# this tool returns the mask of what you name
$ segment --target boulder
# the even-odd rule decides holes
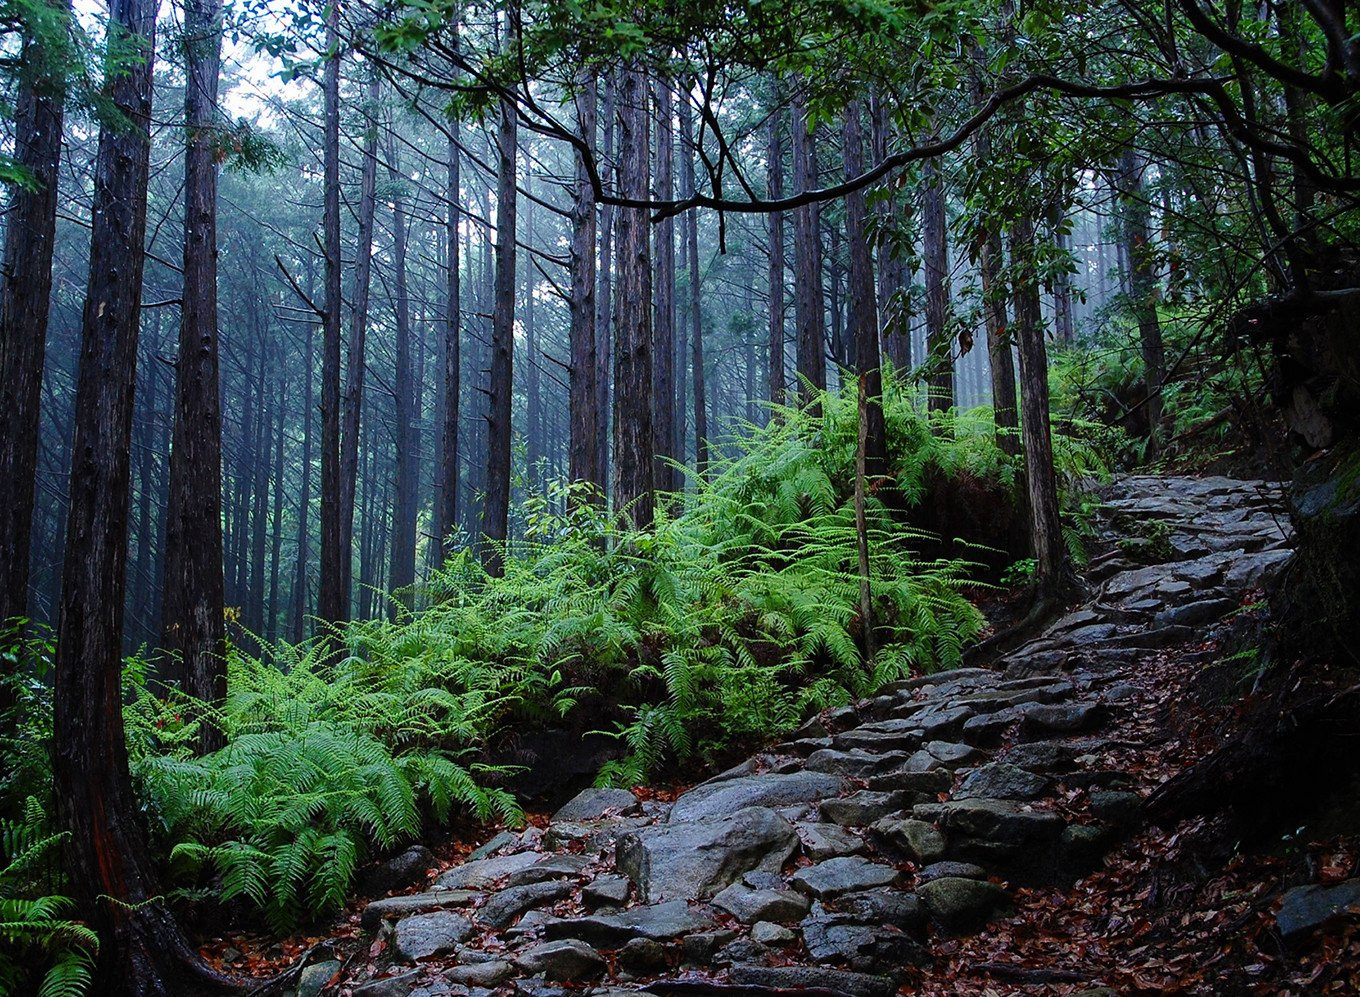
[[[942,877],[925,884],[917,890],[932,922],[943,931],[950,934],[962,934],[978,930],[1009,902],[1006,892],[1000,887],[989,882],[959,877]]]
[[[871,890],[847,894],[829,901],[822,905],[826,909],[841,913],[858,923],[889,926],[906,931],[913,931],[924,924],[924,916],[920,900],[916,894],[889,888],[879,888]]]
[[[341,969],[342,964],[337,960],[332,959],[312,964],[306,967],[300,975],[295,997],[318,997],[324,987]]]
[[[945,765],[952,767],[976,757],[979,753],[978,749],[972,745],[964,743],[937,740],[928,742],[923,746],[926,751]]]
[[[873,752],[860,747],[854,747],[847,750],[823,749],[815,751],[808,757],[805,766],[808,771],[858,778],[866,778],[871,775],[894,768],[907,760],[907,754],[901,751]],[[820,795],[836,795],[832,792]]]
[[[767,773],[701,784],[678,798],[670,814],[669,823],[674,825],[729,815],[744,808],[757,807],[769,808],[816,801],[838,795],[844,787],[843,779],[831,774],[813,771],[800,771],[782,774]]]
[[[473,932],[473,926],[466,918],[448,911],[438,911],[429,913],[413,915],[397,921],[393,936],[393,950],[402,958],[408,961],[415,961],[436,954],[452,950],[456,945],[470,937]]]
[[[809,901],[802,894],[786,890],[754,889],[736,882],[719,893],[713,899],[714,905],[730,913],[743,923],[749,924],[759,921],[791,921],[801,919],[809,910]]]
[[[928,864],[941,858],[945,850],[945,837],[930,823],[914,819],[885,818],[874,824],[873,829],[881,838],[919,864]]]
[[[815,860],[823,859],[846,855],[862,853],[867,849],[863,839],[854,833],[835,824],[819,823],[807,823],[796,826],[802,843],[804,853]]]
[[[1029,704],[1024,709],[1024,729],[1027,735],[1034,737],[1048,736],[1054,733],[1071,733],[1089,729],[1097,725],[1101,718],[1100,704],[1079,702],[1060,704]]]
[[[666,948],[658,941],[647,938],[635,938],[630,940],[619,949],[617,956],[618,965],[626,972],[635,976],[644,976],[665,970],[667,966]]]
[[[1051,780],[1006,762],[994,762],[973,769],[965,776],[959,789],[954,795],[956,799],[975,798],[988,798],[1030,800],[1041,796],[1049,786]]]
[[[559,809],[553,816],[553,821],[578,822],[596,820],[612,815],[627,816],[640,811],[640,803],[636,796],[628,790],[613,788],[588,788],[579,793]]]
[[[442,971],[441,978],[448,983],[458,986],[486,988],[494,988],[514,975],[514,967],[508,962],[497,959],[451,967]]]
[[[825,821],[846,826],[867,826],[887,816],[899,813],[916,802],[916,794],[904,792],[877,792],[870,790],[863,790],[844,798],[824,800],[819,807],[819,814]]]
[[[831,898],[847,893],[862,891],[895,883],[899,875],[896,869],[856,856],[847,856],[827,860],[799,870],[792,879],[793,888],[820,899]]]
[[[606,962],[595,949],[585,942],[575,939],[561,939],[532,946],[517,957],[514,964],[519,971],[528,975],[543,975],[547,980],[571,981],[584,979],[600,975],[605,968]]]
[[[550,905],[571,895],[573,885],[559,880],[529,884],[505,889],[491,897],[475,914],[478,920],[487,925],[499,928],[507,926],[519,915],[534,908]]]
[[[616,847],[617,868],[635,882],[640,896],[649,904],[675,899],[700,899],[710,897],[751,870],[777,871],[796,852],[799,842],[791,824],[768,808],[748,807],[723,818],[665,825],[624,834]]]
[[[627,903],[630,881],[626,876],[599,876],[593,881],[582,888],[582,900],[587,909],[592,910],[602,907],[613,906],[622,906]]]
[[[785,945],[796,941],[797,937],[796,933],[784,926],[767,921],[759,921],[753,925],[750,938],[761,945]]]
[[[1313,885],[1296,887],[1286,892],[1276,918],[1277,926],[1286,943],[1298,943],[1315,930],[1334,918],[1351,913],[1360,913],[1360,879],[1351,879],[1331,886]]]
[[[1138,793],[1116,790],[1097,790],[1090,793],[1090,805],[1093,816],[1117,826],[1126,826],[1135,822],[1143,809],[1143,799]]]
[[[805,947],[814,962],[841,962],[854,970],[865,971],[894,968],[904,964],[923,961],[924,950],[920,944],[900,931],[876,925],[857,923],[855,919],[842,915],[817,913],[804,920],[801,925]]]
[[[636,907],[616,914],[602,914],[549,921],[544,928],[545,937],[549,939],[575,938],[607,948],[617,947],[634,938],[646,938],[662,940],[684,936],[711,928],[714,922],[711,913],[698,909],[691,909],[687,903],[678,900],[659,904]]]
[[[369,869],[360,881],[361,892],[377,895],[410,886],[422,880],[428,870],[437,865],[433,853],[423,845],[414,845],[398,855]]]
[[[733,967],[729,973],[729,981],[740,986],[770,987],[785,990],[814,988],[834,991],[849,997],[893,997],[897,991],[897,984],[889,977],[821,967],[784,966],[778,967],[741,965]]]

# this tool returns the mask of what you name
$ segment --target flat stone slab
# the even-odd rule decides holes
[[[1050,784],[1050,780],[1020,767],[1002,762],[997,762],[984,765],[972,770],[965,776],[959,789],[954,795],[956,799],[971,798],[986,798],[1031,800],[1040,797]]]
[[[590,863],[590,859],[585,856],[569,854],[550,854],[534,864],[513,873],[507,878],[507,885],[511,887],[526,885],[556,879],[573,877],[581,874]]]
[[[897,984],[889,977],[828,968],[794,966],[772,967],[749,965],[732,966],[729,975],[730,982],[742,986],[772,987],[783,990],[798,989],[821,989],[834,991],[852,997],[893,997],[897,990]]]
[[[639,799],[632,793],[626,789],[592,788],[582,791],[560,808],[553,816],[553,821],[575,822],[597,820],[609,815],[630,815],[640,808]]]
[[[413,915],[397,922],[393,936],[393,950],[407,961],[414,961],[451,950],[472,935],[473,927],[469,919],[447,911]]]
[[[799,771],[784,774],[766,773],[701,784],[677,799],[670,813],[669,824],[678,824],[729,815],[748,807],[778,807],[801,803],[809,803],[837,795],[844,789],[844,780],[832,774],[810,771]]]
[[[673,899],[706,899],[752,870],[777,872],[800,845],[791,823],[768,808],[750,807],[719,819],[664,825],[623,835],[616,845],[617,868],[631,878],[645,902],[656,903]]]
[[[560,939],[535,945],[524,951],[515,961],[515,967],[527,975],[542,974],[547,980],[570,981],[584,979],[600,975],[606,967],[605,960],[592,946],[578,939]]]
[[[791,880],[795,889],[821,899],[837,897],[843,894],[867,890],[892,884],[897,880],[899,875],[896,869],[858,856],[846,856],[826,860],[800,870]]]
[[[803,894],[787,890],[755,889],[736,882],[713,897],[714,905],[730,913],[743,923],[750,924],[761,921],[781,922],[798,920],[806,915],[811,903]]]
[[[530,884],[505,889],[491,897],[475,914],[479,921],[493,927],[505,927],[521,914],[532,909],[549,905],[570,896],[572,892],[572,884],[558,880]]]
[[[607,948],[618,947],[635,938],[664,940],[701,932],[715,925],[711,913],[704,907],[692,908],[685,901],[673,901],[659,904],[636,907],[619,913],[552,920],[544,925],[544,935],[549,940],[573,938]]]
[[[1360,912],[1360,879],[1352,879],[1332,886],[1312,885],[1293,888],[1285,893],[1281,907],[1276,916],[1277,927],[1287,943],[1295,943],[1334,918],[1347,913]]]
[[[515,853],[467,862],[449,869],[438,878],[437,885],[449,889],[475,889],[486,890],[511,874],[535,864],[543,857],[540,853],[530,851]]]
[[[369,932],[375,930],[383,919],[394,919],[415,913],[446,908],[468,906],[481,898],[483,893],[463,890],[441,890],[411,895],[402,895],[375,900],[366,906],[361,915],[361,926]]]
[[[797,826],[804,853],[816,860],[863,853],[867,847],[863,839],[856,834],[836,824],[822,823],[804,823]]]

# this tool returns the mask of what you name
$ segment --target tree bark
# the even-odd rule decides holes
[[[654,477],[657,490],[669,493],[677,490],[679,480],[671,461],[677,458],[677,441],[675,437],[675,292],[676,270],[673,218],[667,218],[654,225],[654,286],[653,361],[655,366],[653,384],[653,427],[656,462]],[[661,200],[671,200],[674,189],[674,151],[670,81],[657,78],[653,82],[657,124],[655,140],[656,159],[655,196]]]
[[[928,364],[930,369],[928,381],[929,409],[930,413],[947,413],[954,405],[954,364],[949,326],[950,296],[946,210],[942,176],[934,159],[926,159],[922,167],[923,230]]]
[[[0,292],[0,625],[27,612],[31,537],[39,439],[41,390],[52,281],[52,265],[65,92],[63,52],[49,51],[40,32],[29,32],[23,40],[19,60],[23,67],[14,110],[15,163],[29,173],[32,187],[14,186],[6,214],[2,288]],[[49,0],[50,8],[63,19],[70,15],[66,0]],[[8,684],[0,682],[0,714],[10,704]]]
[[[647,211],[639,208],[617,208],[615,241],[619,259],[614,316],[614,445],[613,472],[615,509],[628,514],[636,528],[650,527],[654,517],[653,375],[651,313],[651,279]],[[642,200],[648,198],[649,123],[646,76],[634,63],[621,72],[618,97],[619,151],[619,190],[623,196]]]
[[[1149,450],[1154,453],[1158,447],[1162,408],[1161,392],[1165,375],[1164,345],[1157,310],[1158,297],[1149,232],[1149,208],[1143,184],[1144,164],[1136,150],[1128,146],[1121,152],[1120,177],[1124,255],[1129,265],[1128,279],[1132,309],[1138,325],[1140,345],[1147,384],[1148,400],[1145,407],[1149,425]]]
[[[859,191],[846,196],[846,232],[849,255],[848,284],[849,306],[849,335],[854,344],[856,369],[863,408],[862,473],[876,479],[886,473],[887,454],[878,322],[873,271],[867,227],[867,207],[864,193]],[[843,129],[843,160],[847,178],[858,176],[864,171],[861,108],[857,100],[847,104]]]
[[[371,285],[372,251],[376,207],[377,147],[380,125],[379,103],[381,98],[380,79],[376,71],[371,74],[367,87],[368,119],[361,170],[357,241],[354,268],[355,273],[351,314],[351,328],[346,360],[346,378],[341,415],[340,494],[339,498],[341,587],[347,604],[352,597],[353,547],[353,528],[360,431],[366,370],[366,336]]]
[[[342,276],[339,182],[339,85],[340,71],[338,6],[331,6],[327,16],[326,39],[327,60],[324,73],[323,197],[324,299],[321,410],[321,446],[320,571],[317,616],[332,628],[347,619],[349,594],[346,590],[341,505],[340,450],[341,446],[340,399]]]
[[[489,395],[486,505],[483,518],[482,560],[491,576],[499,576],[504,570],[503,545],[507,538],[511,467],[515,283],[516,279],[517,143],[516,107],[512,99],[502,98],[498,133],[497,202],[495,259],[496,264],[492,327]],[[506,35],[508,41],[511,31],[507,20]]]
[[[288,382],[287,377],[279,376],[278,414],[272,487],[270,578],[266,637],[271,646],[278,640],[281,552],[282,545],[283,497],[286,489],[284,479],[284,464],[287,420]]]
[[[705,376],[704,343],[702,316],[697,215],[697,210],[686,212],[684,233],[689,299],[688,310],[695,434],[695,467],[697,475],[706,476],[709,457]],[[691,196],[695,193],[696,180],[695,159],[696,153],[691,110],[687,99],[680,102],[680,121],[686,152],[685,166],[681,174],[681,198]],[[781,328],[781,358],[782,362],[782,332]]]
[[[314,402],[314,326],[309,321],[307,325],[303,375],[304,389],[304,401],[302,414],[303,434],[301,461],[301,478],[298,503],[298,525],[296,543],[296,562],[291,597],[290,629],[291,639],[299,644],[306,635],[308,572],[310,557],[310,514],[312,467],[312,413]],[[308,291],[311,292],[311,265],[309,257],[308,272]]]
[[[388,577],[389,603],[394,619],[400,606],[410,609],[413,603],[411,590],[415,576],[418,479],[416,457],[416,419],[418,411],[412,374],[410,304],[407,267],[408,225],[404,193],[397,189],[392,196],[392,223],[394,280],[395,346],[394,394],[395,500],[390,568]],[[393,142],[388,154],[389,182],[397,187],[405,180],[397,164],[397,153]]]
[[[53,774],[59,813],[66,832],[67,871],[82,911],[101,936],[95,991],[104,994],[168,995],[209,990],[214,979],[166,908],[151,862],[129,773],[122,712],[121,655],[128,520],[131,425],[145,240],[156,4],[150,0],[112,0],[109,25],[111,53],[141,52],[143,59],[108,61],[104,97],[121,118],[101,127],[95,169],[89,268],[76,387],[73,460],[54,687]]]
[[[461,192],[459,134],[459,123],[457,118],[452,120],[447,152],[446,267],[445,310],[442,342],[444,398],[441,456],[438,493],[439,506],[436,518],[438,566],[449,547],[448,538],[457,526],[459,473],[459,431],[461,379],[461,310],[460,306],[461,284],[458,221]]]
[[[878,297],[881,353],[891,361],[898,377],[904,376],[911,368],[910,314],[904,298],[910,284],[904,260],[896,256],[889,233],[894,206],[892,198],[880,197],[875,207],[881,234],[878,243]],[[870,101],[871,133],[874,161],[882,162],[889,154],[890,123],[884,100],[875,92]]]
[[[795,311],[797,343],[798,373],[803,380],[798,394],[804,403],[812,400],[814,393],[826,388],[825,326],[819,208],[815,203],[794,209]],[[793,107],[792,130],[792,146],[794,194],[802,193],[816,186],[817,178],[814,139],[809,132],[805,110],[800,99]]]
[[[785,365],[785,259],[784,216],[782,212],[771,212],[767,217],[768,235],[768,349],[769,365],[767,398],[772,405],[784,405],[787,380]],[[767,125],[767,195],[772,201],[783,197],[783,153],[779,114],[771,114]]]
[[[1031,547],[1037,562],[1035,581],[1036,596],[1042,601],[1058,598],[1072,583],[1060,524],[1059,499],[1053,460],[1049,407],[1048,367],[1034,254],[1034,225],[1031,217],[1023,216],[1014,223],[1010,233],[1012,267],[1015,274],[1015,335],[1019,350],[1021,417],[1024,437],[1026,477],[1031,518]]]
[[[603,492],[607,492],[610,478],[610,383],[613,359],[613,244],[615,211],[612,205],[606,204],[601,209],[599,232],[600,245],[599,266],[599,285],[597,290],[596,353],[596,387],[598,395],[597,410],[598,417],[596,450],[598,463],[595,479]],[[614,158],[617,121],[617,73],[610,72],[605,79],[605,95],[603,121],[603,159],[606,171],[610,171]],[[615,184],[617,186],[617,171],[613,171]]]
[[[578,150],[576,154],[571,226],[570,257],[571,295],[569,303],[570,338],[569,431],[569,481],[593,483],[603,491],[604,483],[599,479],[600,461],[598,452],[600,419],[596,339],[596,205],[584,158]],[[596,78],[592,72],[584,70],[577,77],[576,107],[579,132],[592,151],[597,127],[597,105]]]

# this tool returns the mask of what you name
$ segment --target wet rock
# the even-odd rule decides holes
[[[898,879],[898,871],[889,866],[878,864],[856,855],[830,859],[800,870],[792,878],[793,888],[820,899],[835,897],[847,893],[861,891],[891,884]]]
[[[919,746],[923,733],[910,717],[868,725],[842,733],[835,738],[836,746],[844,749],[869,751],[878,754],[893,754],[912,750]]]
[[[750,938],[739,938],[724,946],[715,953],[712,960],[715,965],[744,964],[757,964],[767,962],[772,953],[769,948]]]
[[[891,769],[906,761],[908,756],[904,752],[894,751],[878,753],[858,747],[847,750],[824,749],[814,752],[807,760],[805,767],[808,771],[858,778],[864,778]]]
[[[1098,724],[1101,718],[1101,712],[1098,703],[1071,703],[1067,704],[1031,704],[1024,709],[1024,729],[1028,735],[1041,737],[1057,733],[1071,733],[1090,729]]]
[[[930,823],[910,818],[886,818],[874,824],[873,829],[882,839],[917,863],[926,864],[936,861],[943,856],[945,849],[945,837]]]
[[[488,961],[450,967],[441,973],[443,979],[453,984],[470,987],[494,988],[514,975],[514,968],[509,962],[495,959]]]
[[[1064,827],[1059,839],[1059,861],[1067,877],[1074,878],[1097,866],[1114,837],[1107,826],[1074,824]]]
[[[711,914],[700,909],[692,909],[683,901],[672,901],[666,903],[638,907],[614,914],[600,914],[577,918],[568,918],[551,921],[544,926],[545,937],[549,939],[575,938],[607,948],[617,947],[634,938],[650,938],[656,940],[664,940],[703,931],[714,926]]]
[[[362,878],[360,888],[363,892],[376,895],[407,887],[424,879],[426,872],[437,864],[432,852],[422,845],[416,845],[368,870]]]
[[[681,941],[682,960],[688,965],[706,965],[711,961],[718,950],[736,938],[735,931],[725,930],[699,932],[685,935]]]
[[[550,905],[571,895],[572,884],[560,881],[548,881],[505,889],[491,897],[476,913],[477,920],[492,927],[505,927],[521,914],[532,909]]]
[[[969,760],[979,754],[978,749],[970,744],[944,741],[931,741],[924,745],[925,750],[946,766],[953,766]]]
[[[979,839],[1001,845],[1017,847],[1055,839],[1065,825],[1062,817],[1053,812],[1025,809],[1024,805],[1012,801],[988,799],[967,799],[942,804],[939,818],[951,842],[956,837]]]
[[[534,852],[521,852],[467,862],[449,869],[438,878],[437,885],[447,889],[461,889],[486,890],[513,873],[539,862],[542,856]]]
[[[579,844],[582,852],[594,853],[613,847],[619,838],[629,831],[652,826],[653,821],[646,817],[632,817],[579,822],[556,822],[550,825],[544,837],[544,846],[551,849],[564,849]]]
[[[902,932],[857,922],[843,915],[816,913],[803,921],[801,927],[805,946],[812,959],[817,962],[833,961],[843,963],[856,970],[873,970],[880,967],[917,961],[920,945],[907,938]]]
[[[862,838],[838,825],[822,823],[799,824],[797,830],[801,839],[804,853],[816,860],[861,853],[867,849]]]
[[[975,768],[966,775],[958,791],[954,794],[956,798],[988,798],[1030,800],[1040,797],[1049,786],[1050,780],[1009,763],[995,762]]]
[[[826,799],[818,806],[819,813],[825,821],[846,826],[867,826],[887,816],[898,813],[915,802],[915,794],[900,792],[877,792],[865,790],[840,799]]]
[[[1276,918],[1277,926],[1286,943],[1295,944],[1336,917],[1349,913],[1360,912],[1360,879],[1351,879],[1332,886],[1313,885],[1297,887],[1286,892]]]
[[[760,921],[793,921],[802,918],[809,910],[809,901],[801,894],[785,890],[763,889],[753,889],[742,884],[733,884],[716,895],[713,899],[714,905],[729,912],[740,921],[748,924]]]
[[[469,863],[493,856],[498,852],[517,843],[519,839],[515,834],[509,831],[501,831],[469,854],[465,861]]]
[[[967,743],[975,745],[985,745],[992,744],[999,740],[1010,725],[1020,718],[1019,711],[1004,710],[996,712],[974,716],[964,723],[960,735]]]
[[[768,809],[750,806],[721,819],[669,824],[627,834],[619,839],[616,852],[618,869],[634,881],[641,896],[650,903],[674,899],[697,899],[709,897],[753,869],[778,871],[800,844],[790,822]]]
[[[987,873],[983,867],[972,863],[953,861],[939,861],[926,866],[918,872],[918,882],[924,884],[936,879],[948,877],[971,879],[986,879]]]
[[[365,930],[374,931],[383,919],[391,920],[415,913],[443,908],[467,906],[483,897],[481,893],[463,890],[443,890],[411,895],[401,895],[374,901],[366,906],[361,916],[361,925]]]
[[[322,989],[341,968],[341,963],[337,960],[327,960],[311,964],[304,969],[300,975],[295,997],[318,997]]]
[[[1000,887],[988,882],[960,877],[942,877],[921,886],[918,892],[932,922],[945,932],[952,934],[966,933],[978,930],[1009,902],[1006,892]]]
[[[923,711],[916,718],[924,736],[933,739],[941,739],[961,729],[964,722],[975,714],[970,707],[963,705],[931,712]]]
[[[402,958],[408,961],[415,961],[435,954],[452,950],[456,945],[470,937],[473,932],[473,926],[466,918],[448,911],[438,911],[429,913],[413,915],[397,921],[393,936],[393,950]]]
[[[353,997],[408,997],[418,984],[421,974],[421,970],[413,970],[383,979],[373,980],[358,986],[352,990]]]
[[[1126,826],[1136,821],[1143,808],[1143,799],[1138,793],[1116,790],[1097,790],[1090,794],[1091,813],[1097,818],[1119,826]]]
[[[751,932],[751,940],[763,945],[785,945],[793,942],[798,938],[795,932],[781,925],[766,921],[760,921],[753,925]]]
[[[764,774],[703,784],[682,795],[671,810],[669,821],[672,825],[731,815],[744,808],[759,807],[768,808],[815,801],[839,794],[844,787],[843,779],[814,770],[782,774]]]
[[[528,949],[515,960],[516,969],[528,975],[542,974],[547,980],[570,981],[584,979],[600,975],[606,966],[605,961],[591,945],[576,939],[565,939],[538,944]]]
[[[600,876],[582,888],[582,900],[587,909],[592,910],[602,907],[613,906],[622,906],[627,903],[630,880],[623,876]]]
[[[890,926],[905,931],[913,931],[923,925],[924,915],[920,901],[916,894],[889,888],[880,888],[867,891],[846,894],[824,903],[822,907],[842,914],[859,923]]]
[[[950,773],[939,766],[937,760],[925,753],[935,766],[926,771],[914,771],[898,770],[868,779],[868,788],[874,791],[891,792],[895,791],[906,792],[933,799],[950,788],[952,781]]]
[[[729,981],[738,985],[770,987],[782,989],[803,989],[816,988],[836,991],[849,997],[893,997],[897,990],[897,984],[889,977],[821,967],[786,966],[780,967],[752,966],[734,966],[729,974]]]
[[[612,815],[627,816],[636,813],[640,808],[639,801],[633,793],[625,789],[589,788],[576,795],[554,814],[553,821],[578,822],[596,820]]]
[[[1077,748],[1058,741],[1036,741],[1030,743],[1014,745],[1004,756],[1004,762],[1025,769],[1041,771],[1054,771],[1067,765],[1076,754]]]
[[[634,976],[644,976],[663,971],[667,968],[667,957],[666,948],[658,941],[646,938],[634,938],[623,945],[618,951],[617,960],[621,969]]]
[[[581,874],[590,863],[590,859],[584,856],[565,854],[552,854],[544,857],[533,865],[512,873],[507,880],[507,885],[513,887],[543,882],[555,879],[573,877]]]

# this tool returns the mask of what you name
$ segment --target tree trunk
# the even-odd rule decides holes
[[[657,490],[669,493],[678,490],[678,476],[670,461],[677,457],[677,443],[675,436],[675,290],[676,268],[674,242],[674,219],[669,217],[655,224],[653,358],[655,366],[653,384],[653,428],[656,462],[654,479]],[[655,196],[662,201],[673,198],[674,154],[671,91],[669,81],[656,78],[653,83],[657,127],[655,140],[656,156]]]
[[[353,548],[353,528],[360,428],[366,370],[366,336],[371,283],[372,251],[376,207],[377,147],[380,124],[379,104],[381,96],[380,79],[375,70],[371,75],[367,86],[368,120],[361,171],[357,242],[354,267],[355,271],[351,318],[351,330],[346,359],[347,376],[342,403],[339,516],[341,588],[347,605],[352,596]]]
[[[1158,446],[1162,409],[1161,391],[1165,375],[1163,338],[1157,311],[1158,298],[1149,231],[1149,208],[1143,184],[1144,165],[1136,150],[1126,146],[1120,158],[1120,180],[1123,223],[1121,227],[1125,258],[1129,266],[1128,277],[1132,309],[1138,325],[1141,352],[1145,368],[1147,395],[1146,411],[1149,425],[1149,452],[1155,452]]]
[[[1038,564],[1035,579],[1036,595],[1042,602],[1058,597],[1070,586],[1071,578],[1060,522],[1059,499],[1053,460],[1049,408],[1048,370],[1035,261],[1035,241],[1033,219],[1027,216],[1015,221],[1010,234],[1012,267],[1015,273],[1015,335],[1019,348],[1021,415],[1025,449],[1025,467],[1031,518],[1031,547]]]
[[[825,325],[819,209],[815,203],[794,210],[795,306],[795,322],[797,330],[798,373],[804,380],[798,390],[804,404],[812,399],[815,392],[826,388]],[[800,99],[793,107],[792,145],[794,193],[799,194],[814,188],[817,182],[814,139],[809,130],[805,111]]]
[[[923,228],[928,366],[930,370],[928,381],[929,409],[931,413],[947,413],[954,405],[954,364],[949,326],[950,299],[951,295],[947,237],[946,208],[942,177],[935,159],[926,159],[922,167]]]
[[[29,173],[32,187],[13,185],[6,213],[2,287],[0,291],[0,624],[27,613],[31,537],[39,440],[41,391],[52,280],[52,267],[65,90],[65,52],[47,50],[39,32],[25,36],[18,59],[27,71],[21,74],[14,114],[15,164]],[[70,14],[65,0],[49,0],[50,9],[64,20]],[[0,681],[0,715],[10,703],[10,686]]]
[[[415,569],[418,476],[415,450],[418,407],[415,403],[415,386],[412,375],[410,306],[407,266],[408,226],[404,194],[397,190],[392,196],[393,265],[395,272],[395,365],[394,378],[395,426],[395,501],[390,569],[388,584],[391,611],[395,618],[399,606],[411,609]],[[397,165],[397,153],[394,142],[388,149],[389,182],[396,186],[405,181]]]
[[[867,228],[867,207],[864,193],[859,191],[846,196],[846,232],[849,256],[848,289],[849,335],[854,344],[855,362],[863,408],[862,473],[876,479],[886,473],[886,432],[882,400],[883,391],[874,279]],[[846,107],[843,134],[843,153],[845,173],[848,180],[864,172],[861,109],[858,101],[851,101]]]
[[[598,395],[597,410],[598,421],[596,450],[598,463],[595,479],[603,492],[607,492],[610,475],[610,382],[613,360],[613,317],[612,313],[613,259],[613,245],[615,210],[612,205],[602,205],[599,232],[600,245],[599,278],[596,301],[596,387]],[[611,72],[606,76],[603,131],[603,160],[606,166],[614,162],[614,138],[617,126],[617,74]],[[617,187],[617,174],[614,178]]]
[[[697,216],[697,211],[692,209],[686,213],[685,245],[689,298],[688,315],[690,326],[691,365],[695,431],[695,467],[697,475],[706,476],[708,461],[708,433],[705,391],[704,344],[702,317]],[[680,102],[680,120],[686,151],[685,166],[681,174],[681,197],[688,197],[694,195],[696,183],[695,160],[696,153],[691,110],[687,99]]]
[[[785,368],[785,261],[784,216],[782,212],[771,212],[767,217],[768,233],[768,340],[769,372],[767,398],[774,405],[784,405],[787,380]],[[783,154],[780,115],[771,113],[768,124],[767,147],[767,196],[772,200],[783,198]]]
[[[314,326],[308,321],[306,334],[304,382],[303,437],[301,464],[301,479],[298,504],[298,526],[296,544],[296,563],[291,598],[292,603],[290,633],[294,643],[302,641],[306,633],[308,570],[310,555],[310,512],[312,469],[312,413],[314,402]],[[311,292],[310,262],[309,258],[308,292]]]
[[[595,483],[603,493],[604,484],[599,478],[599,402],[596,338],[596,203],[583,156],[578,151],[575,157],[574,195],[571,214],[570,266],[571,282],[570,310],[569,461],[569,481]],[[593,152],[597,123],[596,77],[584,69],[578,76],[576,103],[579,132]]]
[[[654,482],[651,306],[651,280],[646,209],[618,208],[615,237],[619,259],[614,316],[614,449],[613,470],[615,510],[628,513],[637,528],[650,527],[654,514]],[[621,196],[643,200],[648,197],[649,124],[646,77],[634,63],[621,72],[618,97],[619,151],[619,189]]]
[[[280,375],[277,405],[278,415],[272,490],[270,577],[266,638],[272,646],[278,637],[283,498],[286,489],[284,481],[285,431],[287,421],[288,379]]]
[[[882,234],[878,243],[878,296],[881,351],[892,363],[898,377],[904,376],[911,368],[910,312],[903,297],[910,287],[904,260],[895,256],[894,247],[889,235],[894,199],[883,195],[877,202],[875,208]],[[876,93],[870,97],[871,137],[874,163],[887,159],[890,131],[887,109],[881,97]]]
[[[543,435],[544,421],[540,365],[542,355],[535,318],[534,288],[536,284],[535,268],[533,256],[526,253],[525,266],[523,326],[525,338],[525,359],[526,422],[525,431],[527,466],[524,478],[527,490],[545,490],[544,445]],[[525,245],[531,245],[535,237],[534,201],[532,195],[532,171],[525,178],[526,199],[524,213]],[[532,149],[527,158],[532,159]]]
[[[335,626],[347,619],[349,594],[345,586],[344,551],[342,534],[340,452],[341,442],[340,399],[342,276],[339,182],[339,84],[340,72],[338,7],[332,6],[327,14],[326,47],[328,54],[324,75],[323,196],[323,248],[325,253],[322,381],[321,400],[321,556],[317,615],[324,623]]]
[[[486,505],[484,509],[482,559],[489,573],[497,577],[504,572],[503,545],[507,538],[511,466],[515,284],[516,280],[517,138],[516,109],[513,99],[502,98],[500,110],[495,258],[496,262],[489,393]],[[507,20],[506,37],[511,37]]]
[[[141,807],[132,790],[123,725],[120,657],[128,525],[131,425],[146,225],[156,4],[149,0],[114,0],[110,9],[110,53],[140,52],[143,59],[108,61],[104,96],[121,117],[118,124],[101,127],[95,168],[89,271],[76,390],[73,458],[54,689],[53,774],[59,813],[66,831],[67,869],[81,912],[102,936],[95,990],[102,994],[168,995],[205,991],[213,977],[165,907],[140,822]]]
[[[459,473],[459,431],[461,379],[460,303],[461,285],[458,227],[460,196],[460,178],[459,121],[453,118],[447,152],[446,280],[444,325],[442,342],[444,398],[438,495],[439,506],[435,520],[438,544],[436,565],[441,564],[444,552],[449,549],[448,538],[457,526]]]

